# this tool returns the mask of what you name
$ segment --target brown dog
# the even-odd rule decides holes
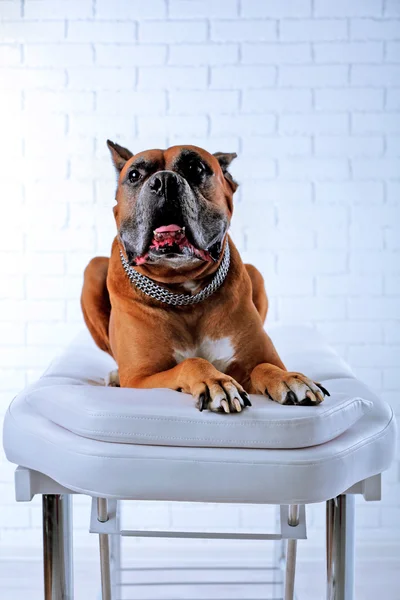
[[[134,155],[128,150],[109,141],[108,145],[119,176],[114,212],[118,233],[113,243],[111,258],[96,257],[86,267],[81,302],[86,323],[97,345],[114,357],[118,365],[120,386],[136,388],[167,388],[192,394],[200,410],[239,412],[250,403],[247,392],[263,394],[280,404],[319,404],[327,392],[322,386],[299,373],[287,372],[263,326],[268,305],[262,276],[254,266],[244,264],[227,233],[233,210],[232,198],[237,186],[227,169],[235,154],[218,153],[214,155],[194,146],[177,146],[164,150],[151,150]]]

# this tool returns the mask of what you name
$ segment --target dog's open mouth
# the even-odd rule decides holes
[[[209,262],[213,262],[213,258],[208,251],[196,248],[187,238],[185,232],[185,228],[175,224],[170,224],[156,228],[153,232],[153,238],[147,252],[142,256],[136,258],[136,264],[139,265],[148,261],[149,257],[156,258],[162,256],[172,258],[175,256],[185,256],[195,258]]]

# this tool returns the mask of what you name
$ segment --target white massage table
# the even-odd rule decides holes
[[[281,406],[259,396],[251,396],[253,407],[238,414],[228,415],[197,411],[190,396],[167,390],[136,390],[104,387],[105,376],[116,366],[111,358],[96,347],[87,332],[83,332],[60,358],[55,359],[42,378],[17,396],[11,404],[4,423],[4,445],[7,458],[17,466],[15,481],[17,501],[30,501],[35,494],[43,495],[43,513],[45,580],[45,600],[72,600],[72,536],[70,506],[70,494],[85,494],[93,497],[91,530],[100,534],[103,600],[117,599],[118,582],[110,562],[110,538],[118,562],[117,541],[120,535],[171,536],[170,532],[121,532],[119,522],[119,500],[139,500],[276,504],[281,507],[281,530],[279,534],[203,534],[176,532],[176,537],[200,537],[252,539],[288,539],[285,599],[293,598],[296,540],[305,537],[305,505],[327,501],[327,600],[353,600],[354,494],[363,494],[366,500],[379,500],[381,474],[393,460],[396,434],[392,409],[355,378],[347,365],[324,341],[314,329],[307,327],[273,327],[269,332],[287,368],[303,372],[326,387],[332,394],[319,407]]]

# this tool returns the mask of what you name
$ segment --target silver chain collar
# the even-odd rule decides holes
[[[145,294],[159,301],[170,305],[179,306],[196,304],[204,300],[213,294],[223,283],[227,275],[230,264],[230,252],[228,241],[226,244],[223,258],[211,282],[203,289],[199,292],[193,295],[183,294],[177,294],[169,291],[156,283],[148,277],[141,274],[129,265],[121,250],[120,255],[122,265],[128,277],[133,284]]]

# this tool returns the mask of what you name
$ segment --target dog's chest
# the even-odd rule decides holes
[[[188,358],[202,358],[208,360],[217,369],[222,372],[225,372],[229,365],[234,359],[234,348],[229,337],[221,338],[216,340],[206,337],[197,345],[183,350],[181,349],[175,349],[174,354],[175,360],[179,363]]]

